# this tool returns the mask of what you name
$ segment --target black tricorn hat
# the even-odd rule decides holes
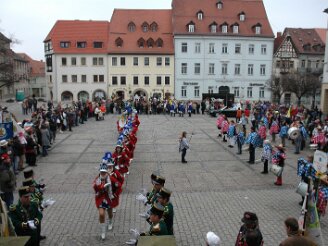
[[[19,193],[19,197],[26,196],[26,195],[30,195],[30,191],[28,186],[24,186],[20,187],[18,191]]]
[[[251,212],[245,212],[243,218],[242,217],[241,221],[247,224],[256,223],[258,220],[258,218],[256,214]]]
[[[159,215],[157,216],[162,216],[164,212],[164,208],[161,204],[157,203],[155,203],[150,210],[150,214]]]
[[[164,187],[163,188],[162,187],[157,195],[159,197],[166,198],[170,198],[172,192]]]
[[[32,186],[36,186],[35,185],[32,178],[27,178],[29,179],[25,179],[22,183],[23,186],[28,186],[28,187]]]
[[[165,177],[161,176],[157,176],[155,180],[153,180],[154,184],[158,184],[163,185],[165,184]]]
[[[24,173],[24,177],[25,179],[29,178],[33,176],[33,172],[34,173],[32,168],[26,168],[23,173]]]

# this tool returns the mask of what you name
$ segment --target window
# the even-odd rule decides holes
[[[209,86],[208,88],[208,92],[209,94],[213,94],[213,86]]]
[[[71,64],[72,66],[76,66],[76,57],[71,57]]]
[[[304,68],[305,68],[305,60],[302,60],[301,63],[301,67]]]
[[[138,76],[134,76],[133,79],[133,83],[134,85],[138,85]]]
[[[254,44],[250,44],[249,47],[249,54],[254,54]]]
[[[316,67],[318,69],[320,66],[320,60],[317,60],[315,65],[315,69]]]
[[[308,68],[311,68],[312,67],[312,63],[311,60],[308,60],[307,65]]]
[[[245,21],[245,15],[242,11],[242,14],[241,12],[239,18],[240,20],[241,21]]]
[[[61,42],[60,43],[60,47],[63,48],[69,48],[70,46],[70,42],[63,41]]]
[[[195,86],[194,89],[194,97],[199,97],[199,96],[200,92],[199,94],[200,88],[199,86]]]
[[[160,39],[157,39],[156,43],[157,47],[163,47],[163,40],[159,38]]]
[[[95,67],[98,63],[98,60],[95,56],[93,59],[93,64]]]
[[[121,57],[120,60],[120,64],[121,66],[125,66],[125,57]]]
[[[162,77],[161,76],[157,76],[156,81],[157,81],[157,85],[161,85],[162,83]]]
[[[151,48],[154,46],[154,40],[151,38],[150,37],[147,41],[147,45],[150,49]]]
[[[247,96],[248,98],[252,98],[252,87],[247,87]]]
[[[259,92],[259,96],[260,98],[264,98],[264,87],[260,87]]]
[[[234,90],[234,95],[235,97],[239,97],[239,87],[235,87],[233,88]]]
[[[261,26],[256,26],[255,29],[255,33],[257,34],[261,34]]]
[[[170,66],[170,57],[165,57],[165,66]]]
[[[120,79],[121,85],[126,85],[126,77],[125,76],[121,76]]]
[[[181,97],[186,97],[187,95],[187,87],[186,86],[182,86],[181,89]]]
[[[222,65],[222,70],[221,70],[223,75],[226,75],[228,71],[227,72],[228,66],[228,64],[224,63]]]
[[[136,29],[136,27],[134,23],[132,22],[131,21],[128,25],[128,28],[129,32],[134,32]]]
[[[169,76],[165,76],[165,85],[170,85],[170,77]]]
[[[201,44],[199,43],[195,43],[195,53],[200,53],[200,48]]]
[[[213,54],[214,52],[215,54],[214,43],[210,43],[209,46],[209,53]]]
[[[253,64],[249,64],[248,67],[248,75],[253,75]]]
[[[203,18],[203,11],[202,13],[201,11],[197,13],[197,16],[198,20],[202,20]]]
[[[266,65],[260,65],[260,74],[261,76],[265,76],[266,72]]]
[[[144,32],[148,32],[148,24],[146,23],[145,22],[142,26],[143,33]]]
[[[150,26],[150,28],[152,32],[156,32],[157,30],[157,25],[154,21]]]
[[[262,55],[266,55],[267,51],[267,45],[261,45],[261,53]]]
[[[289,63],[289,67],[292,68],[294,68],[294,61],[290,61]]]
[[[117,66],[117,57],[112,57],[112,66]]]
[[[104,64],[103,58],[101,57],[99,57],[98,60],[98,64],[99,66],[103,66]]]
[[[66,66],[67,64],[67,59],[64,57],[62,57],[62,66]]]
[[[81,81],[82,83],[86,83],[87,82],[86,79],[87,81],[87,76],[85,75],[81,75]]]
[[[93,42],[93,48],[103,48],[103,42],[100,42],[97,41]]]
[[[228,44],[224,43],[223,45],[222,43],[222,52],[223,54],[227,54],[228,52],[227,53],[228,48]]]
[[[157,66],[162,66],[162,57],[157,57],[156,61],[158,62],[156,62]]]
[[[138,57],[133,57],[133,64],[134,66],[138,66]]]
[[[209,66],[209,73],[210,75],[214,75],[214,68],[215,64],[214,63],[210,63]]]
[[[227,33],[228,31],[228,26],[226,25],[222,25],[222,33]]]
[[[198,75],[200,74],[200,63],[195,63],[194,66],[194,73]]]
[[[85,66],[86,64],[86,57],[81,57],[81,66]]]
[[[181,66],[181,74],[187,74],[187,63],[182,63]]]
[[[235,44],[235,54],[240,54],[241,52],[241,44]]]
[[[216,33],[217,31],[217,25],[216,24],[212,24],[210,27],[211,34],[212,33]]]
[[[46,60],[47,72],[52,72],[52,55],[46,55]]]
[[[195,25],[193,24],[189,24],[188,27],[188,31],[191,33],[195,31]]]
[[[67,75],[62,75],[62,81],[63,83],[67,83]]]
[[[217,4],[217,8],[220,9],[222,9],[223,8],[223,4],[220,0]]]
[[[279,59],[278,61],[277,59],[276,64],[276,68],[280,68],[280,64],[281,64]]]
[[[235,75],[240,75],[240,64],[235,64]]]
[[[187,43],[182,43],[181,48],[181,52],[183,53],[187,53]]]
[[[122,47],[123,43],[123,38],[122,40],[119,36],[115,41],[116,46],[118,47]]]
[[[239,32],[239,26],[238,25],[234,25],[233,28],[233,32],[234,34],[238,34]]]
[[[86,48],[86,44],[88,44],[84,41],[82,42],[77,42],[77,48]]]
[[[98,75],[93,75],[93,82],[98,82]]]
[[[138,47],[141,48],[145,47],[144,46],[145,40],[142,38],[141,38],[136,42],[138,43]]]
[[[71,75],[71,79],[73,83],[76,83],[77,81],[77,75]]]
[[[112,79],[112,85],[117,85],[118,84],[118,80],[117,76],[113,76]]]
[[[145,66],[149,66],[149,57],[144,57],[144,64]]]
[[[99,75],[99,82],[104,82],[104,75]]]
[[[144,83],[145,85],[149,85],[149,76],[145,76],[144,79]]]

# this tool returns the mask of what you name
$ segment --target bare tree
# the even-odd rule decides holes
[[[282,96],[285,91],[286,93],[287,88],[286,77],[287,76],[283,75],[278,76],[272,75],[271,79],[266,82],[268,83],[266,83],[270,89],[272,93],[273,101],[274,102],[278,104],[280,103],[280,99]]]

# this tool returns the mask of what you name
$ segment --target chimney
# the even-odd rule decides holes
[[[282,32],[277,32],[277,38],[282,36]]]

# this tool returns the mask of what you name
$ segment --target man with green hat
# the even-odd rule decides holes
[[[150,210],[150,219],[151,225],[149,231],[144,233],[141,233],[140,236],[151,236],[155,235],[156,236],[168,235],[168,232],[167,227],[165,223],[162,218],[163,216],[164,211],[164,207],[160,204],[159,203],[155,203]]]
[[[159,193],[160,189],[164,187],[165,181],[165,177],[158,175],[152,182],[154,186],[152,191],[147,197],[147,202],[145,203],[152,204],[153,204],[157,202],[157,194]]]
[[[34,178],[26,178],[22,183],[23,186],[28,186],[29,188],[30,193],[31,197],[31,201],[34,202],[35,202],[39,205],[40,209],[43,209],[41,205],[43,200],[43,196],[41,192],[37,189],[36,188],[36,184],[33,179]]]
[[[158,201],[164,208],[163,218],[168,230],[168,235],[173,235],[173,223],[174,215],[173,206],[171,202],[170,201],[170,197],[172,192],[164,187],[163,187],[157,195],[158,198],[157,199]]]
[[[15,231],[18,236],[30,236],[30,238],[26,245],[29,246],[34,246],[39,245],[40,241],[40,232],[38,229],[43,216],[42,215],[38,208],[38,204],[30,200],[30,191],[28,186],[24,186],[19,189],[19,200],[17,205],[11,205],[9,209],[9,215],[13,224],[15,228]]]

